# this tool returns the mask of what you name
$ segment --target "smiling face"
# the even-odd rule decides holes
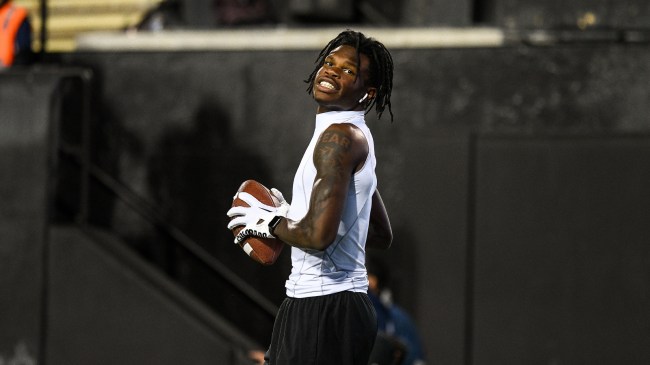
[[[317,113],[332,111],[364,110],[365,101],[360,103],[359,101],[368,92],[367,100],[374,98],[376,89],[366,84],[369,67],[369,61],[366,55],[360,54],[359,68],[357,64],[357,52],[355,47],[344,45],[336,48],[326,57],[314,80],[313,89],[313,96],[319,105]]]

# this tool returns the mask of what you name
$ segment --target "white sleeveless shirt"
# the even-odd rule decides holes
[[[316,174],[313,158],[315,146],[322,132],[333,123],[351,123],[362,131],[367,141],[369,149],[368,156],[361,170],[355,173],[350,185],[337,235],[332,244],[324,251],[291,247],[292,271],[285,285],[287,296],[299,298],[318,296],[344,291],[367,292],[368,280],[365,265],[365,248],[373,194],[377,185],[375,170],[376,162],[373,138],[365,122],[363,111],[324,112],[316,115],[316,124],[313,136],[307,148],[294,178],[292,200],[288,216],[291,220],[301,220],[307,212]]]

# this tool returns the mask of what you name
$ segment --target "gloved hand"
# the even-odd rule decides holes
[[[227,213],[228,217],[232,218],[227,227],[231,230],[239,226],[245,226],[236,236],[234,241],[235,245],[240,243],[250,236],[266,238],[276,238],[270,233],[269,222],[276,216],[286,217],[288,211],[290,206],[284,198],[281,192],[274,188],[270,192],[281,202],[279,207],[270,206],[262,203],[249,193],[244,192],[240,192],[234,197],[240,199],[250,206],[248,207],[242,206],[232,207]]]
[[[291,205],[287,203],[283,195],[279,190],[275,188],[271,188],[271,192],[278,200],[280,204],[276,215],[278,215],[282,216],[286,218],[286,216]]]

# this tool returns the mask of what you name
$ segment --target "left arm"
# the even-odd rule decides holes
[[[390,221],[385,206],[378,190],[376,190],[372,197],[372,207],[370,215],[370,224],[368,232],[368,237],[366,243],[368,247],[372,248],[387,249],[391,246],[393,238],[392,227],[391,229]]]

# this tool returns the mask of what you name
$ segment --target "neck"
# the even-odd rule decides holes
[[[317,108],[317,110],[316,114],[327,113],[325,112],[342,111],[365,111],[364,104],[360,104],[356,107],[351,109],[345,110],[341,109],[335,110],[319,105]]]

